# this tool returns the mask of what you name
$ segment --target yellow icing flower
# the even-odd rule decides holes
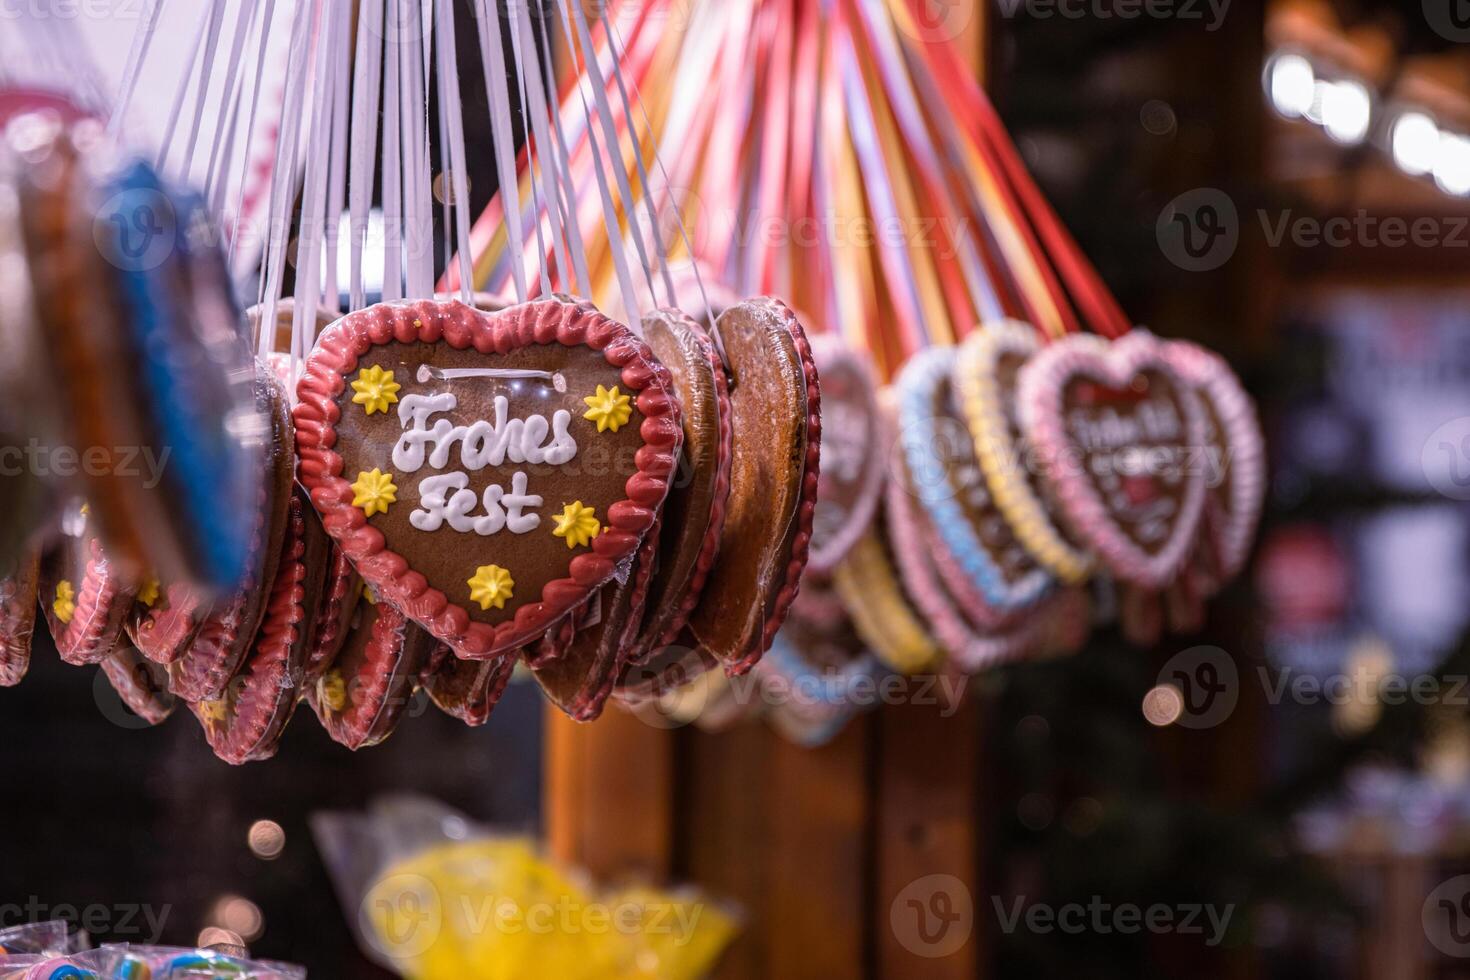
[[[398,402],[397,393],[402,386],[394,381],[394,371],[386,371],[380,366],[374,365],[359,372],[358,378],[350,384],[354,391],[353,402],[363,406],[368,416],[378,412],[388,413],[390,404]]]
[[[136,597],[137,601],[150,608],[154,606],[160,597],[160,582],[155,576],[148,576],[139,587]]]
[[[361,592],[362,599],[375,607],[377,604],[377,599],[368,583],[363,582]]]
[[[76,608],[75,601],[75,591],[71,582],[67,580],[62,580],[57,584],[55,599],[53,605],[53,611],[57,619],[64,624],[69,624],[74,616]]]
[[[376,468],[370,472],[360,472],[358,479],[352,486],[354,493],[353,506],[362,508],[367,517],[371,517],[378,513],[387,513],[390,505],[396,502],[397,489],[390,474],[384,474],[380,469]]]
[[[340,670],[334,668],[321,677],[318,683],[318,693],[320,701],[331,711],[340,712],[345,709],[347,702],[347,694],[345,680]]]
[[[509,572],[500,566],[492,564],[478,568],[476,575],[468,581],[471,592],[471,601],[479,603],[482,610],[489,610],[492,606],[497,609],[503,609],[507,600],[513,597],[514,581]]]
[[[600,522],[596,517],[594,508],[585,506],[579,501],[566,505],[561,515],[554,518],[555,522],[554,535],[565,539],[568,548],[573,549],[589,544],[602,530]]]
[[[621,393],[619,387],[615,386],[610,390],[598,384],[595,395],[583,398],[584,402],[590,409],[584,414],[584,418],[597,424],[599,433],[609,429],[616,433],[620,427],[628,422],[631,416],[631,398]]]

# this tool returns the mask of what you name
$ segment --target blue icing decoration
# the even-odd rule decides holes
[[[900,436],[912,484],[911,489],[932,515],[931,525],[940,532],[945,547],[986,600],[999,611],[1009,611],[1033,605],[1048,592],[1054,582],[1047,573],[1038,568],[1012,585],[991,557],[947,481],[949,461],[935,451],[948,437],[941,427],[947,421],[933,417],[932,406],[936,388],[950,376],[955,352],[944,348],[931,348],[917,354],[905,365],[898,378]],[[968,442],[970,435],[957,420],[947,420],[956,426],[955,436]]]

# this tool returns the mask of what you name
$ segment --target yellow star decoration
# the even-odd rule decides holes
[[[137,601],[150,608],[154,607],[160,596],[160,582],[155,576],[149,576],[143,581],[136,594]]]
[[[62,580],[57,584],[55,598],[52,609],[57,619],[64,624],[69,624],[74,616],[76,608],[75,601],[75,591],[71,582],[67,580]]]
[[[554,518],[555,524],[553,535],[564,538],[569,549],[574,549],[588,544],[601,533],[601,523],[596,517],[594,508],[585,506],[579,501],[565,505],[562,514]]]
[[[371,586],[367,583],[363,581],[361,592],[361,598],[373,606],[377,606],[377,600],[372,590]]]
[[[631,398],[621,393],[619,387],[615,386],[610,390],[598,384],[596,394],[583,399],[590,409],[582,417],[596,423],[599,433],[609,429],[614,432],[629,421],[631,414]]]
[[[374,365],[359,372],[358,378],[350,384],[354,391],[353,402],[363,406],[368,416],[378,412],[388,413],[390,404],[398,402],[397,393],[402,386],[394,381],[394,371],[386,371],[380,366]]]
[[[354,492],[353,506],[360,507],[369,518],[378,513],[387,513],[390,505],[396,502],[397,489],[390,474],[384,474],[380,469],[376,468],[370,472],[361,472],[356,482],[351,485]]]
[[[476,575],[468,581],[471,592],[471,601],[479,603],[482,610],[489,610],[492,606],[497,609],[503,609],[507,600],[513,597],[514,581],[509,572],[500,566],[492,564],[478,568]]]

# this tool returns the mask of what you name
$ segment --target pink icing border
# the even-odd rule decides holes
[[[1163,344],[1164,353],[1179,374],[1203,396],[1211,401],[1224,428],[1229,458],[1231,488],[1229,512],[1221,514],[1218,507],[1207,508],[1206,529],[1214,535],[1219,564],[1218,572],[1222,582],[1236,576],[1244,565],[1250,551],[1263,507],[1266,488],[1265,446],[1254,405],[1227,362],[1216,353],[1193,343],[1175,340]]]
[[[873,423],[873,447],[869,453],[862,477],[863,488],[845,526],[821,548],[812,547],[808,569],[819,574],[829,574],[846,556],[872,525],[883,490],[885,471],[884,456],[877,451],[879,420],[879,411],[876,398],[877,382],[869,363],[857,355],[838,338],[830,334],[816,334],[809,340],[819,374],[823,363],[843,363],[864,378],[867,386],[869,415]]]
[[[1156,371],[1172,381],[1185,417],[1187,446],[1202,445],[1206,426],[1202,408],[1192,387],[1172,365],[1160,342],[1146,331],[1132,331],[1125,342],[1111,343],[1095,335],[1074,334],[1048,345],[1022,368],[1018,381],[1017,397],[1022,429],[1048,462],[1067,459],[1072,446],[1063,416],[1062,393],[1073,378],[1082,374],[1112,387],[1122,387],[1142,371]],[[1180,568],[1199,528],[1206,488],[1202,476],[1187,480],[1180,513],[1167,544],[1152,556],[1132,542],[1109,514],[1106,504],[1084,472],[1053,466],[1048,474],[1060,508],[1076,532],[1088,542],[1118,577],[1155,590],[1168,584]]]
[[[294,411],[302,483],[307,487],[329,533],[377,592],[462,656],[476,660],[516,650],[576,606],[613,576],[617,563],[632,553],[653,523],[667,493],[682,436],[678,406],[666,371],[639,339],[589,305],[545,299],[488,315],[456,301],[381,304],[343,317],[322,335],[298,386],[299,403]],[[644,446],[636,455],[638,471],[626,481],[627,499],[610,506],[605,528],[588,551],[570,560],[569,576],[546,584],[539,602],[520,606],[512,620],[493,626],[472,620],[467,608],[452,602],[387,546],[383,535],[351,501],[354,494],[342,475],[343,459],[333,450],[340,411],[336,403],[359,359],[373,347],[394,342],[448,343],[452,348],[503,354],[535,344],[591,347],[621,372],[621,382],[638,394]]]

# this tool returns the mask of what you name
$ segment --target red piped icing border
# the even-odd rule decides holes
[[[422,301],[382,304],[347,315],[323,333],[298,386],[299,403],[294,411],[301,477],[329,533],[377,592],[462,656],[474,660],[515,651],[566,614],[612,577],[618,563],[633,553],[652,524],[666,496],[682,439],[678,407],[668,374],[640,339],[589,305],[545,299],[487,315],[460,302]],[[352,506],[352,487],[342,476],[343,460],[333,449],[340,412],[336,402],[361,357],[373,347],[387,343],[442,342],[458,350],[473,347],[484,354],[504,354],[533,345],[585,346],[603,354],[609,364],[621,370],[621,383],[638,393],[637,405],[644,418],[640,431],[645,445],[635,456],[637,471],[626,482],[627,499],[610,506],[605,530],[593,541],[592,550],[571,559],[568,577],[547,583],[539,602],[521,606],[512,620],[495,626],[473,621],[468,610],[450,600],[387,546],[382,532],[369,525],[362,509]]]
[[[189,706],[204,727],[208,743],[219,758],[232,766],[273,757],[279,740],[298,703],[303,674],[298,658],[303,648],[301,634],[306,616],[304,607],[306,578],[303,503],[293,494],[288,529],[276,575],[248,659],[230,686],[237,689],[236,697],[226,702],[224,718],[216,720],[202,704],[192,702]]]
[[[733,459],[733,431],[728,380],[717,352],[706,331],[691,320],[690,325],[697,333],[710,360],[713,371],[719,419],[718,428],[718,457],[716,478],[713,488],[713,504],[705,537],[679,608],[668,629],[653,644],[651,649],[658,649],[674,643],[688,622],[699,601],[718,556],[727,512]],[[637,660],[647,657],[649,650],[637,652]]]
[[[578,722],[591,722],[601,715],[621,673],[628,663],[628,653],[636,636],[644,615],[648,589],[655,569],[657,553],[657,535],[660,527],[657,523],[640,550],[631,573],[634,579],[626,620],[617,637],[604,639],[598,654],[598,659],[589,673],[589,686],[577,694],[572,704],[568,706],[570,716]]]
[[[770,613],[765,623],[758,647],[741,660],[726,669],[730,676],[744,675],[756,664],[770,647],[800,589],[801,578],[808,561],[818,492],[820,468],[821,412],[820,382],[813,352],[800,323],[791,309],[778,299],[762,297],[746,302],[770,307],[783,319],[792,336],[803,372],[807,401],[807,445],[802,486],[796,515],[797,529],[793,542],[785,583],[777,594]]]

